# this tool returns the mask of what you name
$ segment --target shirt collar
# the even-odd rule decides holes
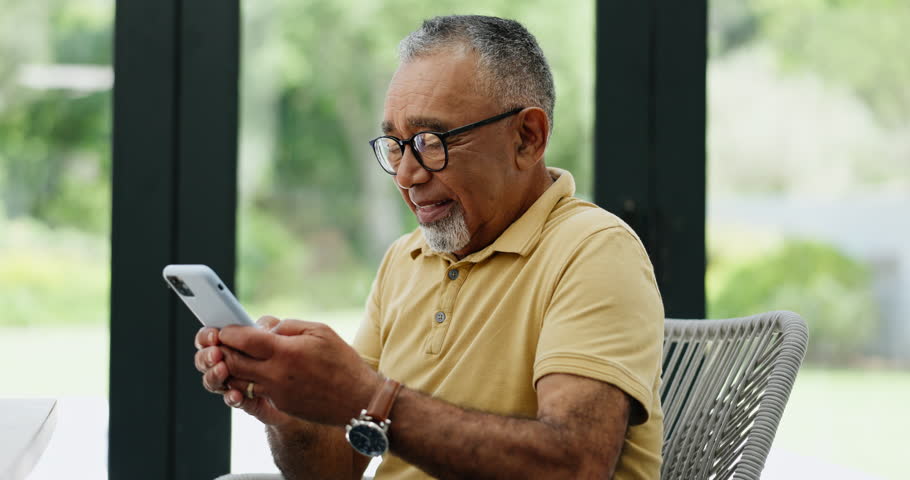
[[[549,174],[555,181],[534,203],[526,212],[514,222],[492,243],[486,247],[465,257],[462,261],[477,263],[484,260],[496,252],[513,253],[523,256],[529,254],[538,243],[545,224],[551,213],[561,199],[573,196],[575,192],[575,184],[571,173],[565,170],[554,168],[548,168]],[[442,256],[455,262],[454,255],[437,252],[431,249],[421,233],[419,244],[410,251],[411,258],[415,259],[422,254],[426,256]]]

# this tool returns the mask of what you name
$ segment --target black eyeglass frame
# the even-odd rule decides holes
[[[428,131],[421,131],[416,133],[409,139],[403,140],[393,136],[384,135],[369,141],[369,143],[376,159],[383,171],[391,175],[396,176],[398,172],[391,172],[384,165],[382,160],[376,150],[375,143],[384,138],[390,139],[397,143],[401,151],[402,158],[405,154],[405,147],[410,145],[415,157],[420,165],[426,170],[430,172],[439,172],[446,168],[449,160],[448,147],[446,139],[452,136],[457,135],[476,128],[493,123],[513,115],[520,113],[526,107],[519,107],[501,114],[473,123],[444,132]],[[425,165],[419,151],[415,148],[413,143],[414,139],[420,135],[429,133],[435,135],[439,138],[442,144],[445,157],[444,164],[436,170]]]

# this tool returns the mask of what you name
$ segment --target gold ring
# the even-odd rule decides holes
[[[254,387],[254,382],[250,381],[247,386],[246,389],[246,395],[248,399],[255,399],[255,396],[253,391]]]

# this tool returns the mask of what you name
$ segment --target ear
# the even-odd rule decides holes
[[[519,141],[516,148],[516,161],[519,169],[524,170],[532,167],[541,161],[548,142],[549,132],[548,117],[542,109],[537,107],[528,107],[518,114],[518,127]]]

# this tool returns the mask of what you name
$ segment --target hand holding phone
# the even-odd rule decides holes
[[[174,290],[185,304],[196,316],[204,326],[218,328],[222,328],[229,325],[254,326],[256,325],[234,296],[212,269],[205,265],[172,264],[165,267],[163,271],[163,276],[168,285]]]

